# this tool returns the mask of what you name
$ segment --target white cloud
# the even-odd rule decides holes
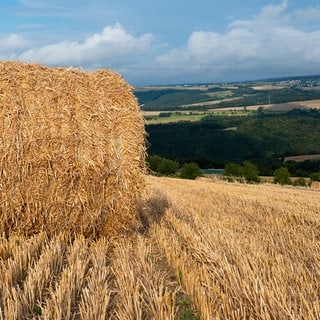
[[[157,63],[160,68],[167,68],[173,72],[177,71],[187,73],[192,71],[200,73],[209,80],[219,79],[223,78],[227,80],[232,78],[247,79],[264,76],[287,75],[314,73],[320,73],[320,31],[304,31],[293,26],[292,21],[297,12],[288,13],[288,1],[284,1],[279,5],[270,5],[263,8],[259,14],[247,20],[237,20],[231,23],[226,33],[196,31],[191,34],[185,46],[158,57]],[[310,7],[303,16],[314,20],[314,12]]]
[[[15,34],[10,34],[12,35],[0,36],[1,47],[0,50],[0,58],[3,59],[13,59],[15,58],[17,53],[22,52],[31,45],[31,42],[28,40],[19,35]]]
[[[294,21],[298,21],[303,23],[316,22],[314,21],[320,22],[320,6],[315,6],[317,7],[312,7],[301,9],[298,10],[293,13],[292,18]]]
[[[72,41],[66,40],[59,43],[46,45],[42,47],[30,49],[20,54],[17,58],[23,61],[37,61],[35,62],[51,65],[75,65],[87,68],[101,67],[116,68],[120,66],[125,66],[132,63],[138,63],[141,58],[150,48],[153,38],[153,34],[145,34],[139,37],[134,36],[127,31],[118,23],[113,26],[106,26],[101,33],[97,33],[90,36],[83,41]]]
[[[285,11],[288,7],[288,1],[284,0],[281,4],[277,5],[268,5],[262,8],[260,13],[249,20],[236,20],[230,24],[230,28],[249,28],[249,29],[258,27],[260,29],[264,27],[268,27],[271,25],[273,26],[284,23],[284,15],[283,15]]]

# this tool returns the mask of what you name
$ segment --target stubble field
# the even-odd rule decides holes
[[[204,180],[192,181],[147,176],[146,189],[137,214],[139,224],[125,236],[99,239],[92,241],[79,236],[73,237],[62,233],[50,238],[42,233],[29,238],[14,236],[0,238],[0,319],[186,319],[320,319],[320,190],[267,185],[230,184],[220,181]]]

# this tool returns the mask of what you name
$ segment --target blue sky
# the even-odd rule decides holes
[[[7,0],[0,3],[0,59],[35,62],[51,66],[72,66],[92,70],[103,68],[111,69],[121,74],[133,85],[217,82],[259,79],[282,76],[320,74],[320,5],[318,0],[200,0],[196,1],[168,0],[155,1],[151,0],[49,0]]]

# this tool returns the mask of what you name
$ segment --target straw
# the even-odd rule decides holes
[[[44,230],[53,235],[61,230],[79,233],[89,237],[116,234],[130,227],[135,218],[135,203],[143,186],[143,179],[145,148],[145,132],[142,118],[137,101],[133,94],[132,89],[122,77],[106,69],[90,73],[74,68],[50,68],[35,64],[14,62],[0,62],[0,221],[0,233],[14,233],[30,235]]]

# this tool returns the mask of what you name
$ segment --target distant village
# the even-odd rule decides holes
[[[292,78],[290,79],[284,79],[276,82],[277,85],[283,86],[302,87],[320,87],[320,75],[318,76],[300,77],[297,79]]]

